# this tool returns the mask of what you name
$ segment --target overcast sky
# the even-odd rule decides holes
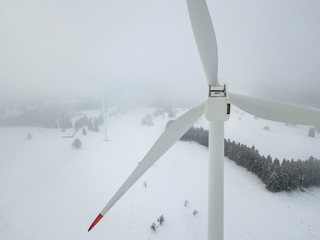
[[[185,0],[50,0],[0,0],[0,100],[51,97],[60,98],[98,94],[102,90],[110,103],[134,101],[146,103],[155,103],[166,98],[176,104],[197,104],[207,96],[207,84],[193,36]],[[318,99],[320,84],[320,0],[268,0],[263,1],[249,0],[225,0],[207,0],[217,38],[219,55],[219,83],[227,83],[230,91],[247,94],[271,96],[276,93],[277,98],[289,99],[291,102],[304,103],[304,99]]]

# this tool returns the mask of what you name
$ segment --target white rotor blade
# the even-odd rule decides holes
[[[171,147],[185,134],[188,130],[204,113],[204,102],[198,106],[193,108],[175,120],[162,134],[142,160],[138,164],[138,165],[132,173],[119,189],[108,203],[104,208],[90,227],[89,232],[94,226],[102,217],[109,210],[147,170]]]
[[[218,54],[216,38],[213,26],[206,2],[205,0],[187,0],[188,9],[192,27],[199,54],[200,54],[201,61],[209,84],[214,85],[218,85]]]
[[[308,125],[313,126],[320,126],[320,110],[315,109],[297,105],[291,104],[275,101],[268,100],[252,97],[230,93],[229,94],[231,103],[235,105],[241,109],[258,117],[274,121],[296,124]]]

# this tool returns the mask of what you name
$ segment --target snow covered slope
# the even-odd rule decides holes
[[[63,133],[56,129],[21,128],[0,128],[0,187],[1,191],[0,204],[0,239],[10,240],[23,239],[46,240],[67,239],[114,239],[147,239],[206,239],[207,219],[207,149],[195,143],[179,142],[154,165],[115,206],[89,234],[87,230],[92,221],[162,132],[169,118],[159,117],[154,119],[155,126],[142,126],[140,122],[147,112],[153,113],[154,109],[143,108],[113,116],[108,118],[108,133],[110,141],[103,141],[103,132],[96,133],[88,131],[88,136],[77,135],[82,141],[82,148],[78,150],[72,148],[71,144],[73,139],[61,137],[70,133]],[[269,193],[257,177],[225,158],[225,240],[288,239],[320,239],[320,188],[307,189],[307,193]],[[280,158],[307,158],[311,155],[320,159],[320,140],[318,136],[313,139],[307,137],[308,127],[290,127],[280,124],[262,120],[237,111],[226,125],[226,137],[249,145],[254,144],[262,154]],[[149,227],[162,213],[166,221],[154,233]],[[201,120],[196,125],[206,126],[205,120]],[[30,141],[26,139],[27,133],[34,135]],[[270,127],[270,131],[262,130],[265,125]],[[191,213],[195,210],[200,213],[195,216]],[[190,203],[184,207],[185,199]],[[146,189],[142,182],[148,183]]]

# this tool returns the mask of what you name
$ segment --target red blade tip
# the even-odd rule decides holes
[[[88,230],[88,232],[100,221],[103,216],[101,213],[96,217],[96,218],[91,225]]]

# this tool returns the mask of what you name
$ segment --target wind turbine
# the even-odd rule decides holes
[[[251,97],[226,92],[226,87],[219,84],[218,79],[218,61],[217,44],[214,30],[208,9],[205,0],[187,0],[189,14],[196,43],[208,83],[209,87],[209,92],[207,100],[199,105],[193,108],[178,118],[168,127],[154,144],[131,174],[111,199],[92,223],[88,231],[90,231],[139,178],[173,145],[177,142],[190,127],[204,114],[209,122],[209,162],[208,167],[209,171],[208,216],[208,239],[223,240],[223,228],[224,166],[223,162],[224,156],[224,121],[228,120],[230,112],[230,102],[245,111],[261,118],[276,121],[314,126],[320,124],[320,111],[318,110],[290,104]]]

